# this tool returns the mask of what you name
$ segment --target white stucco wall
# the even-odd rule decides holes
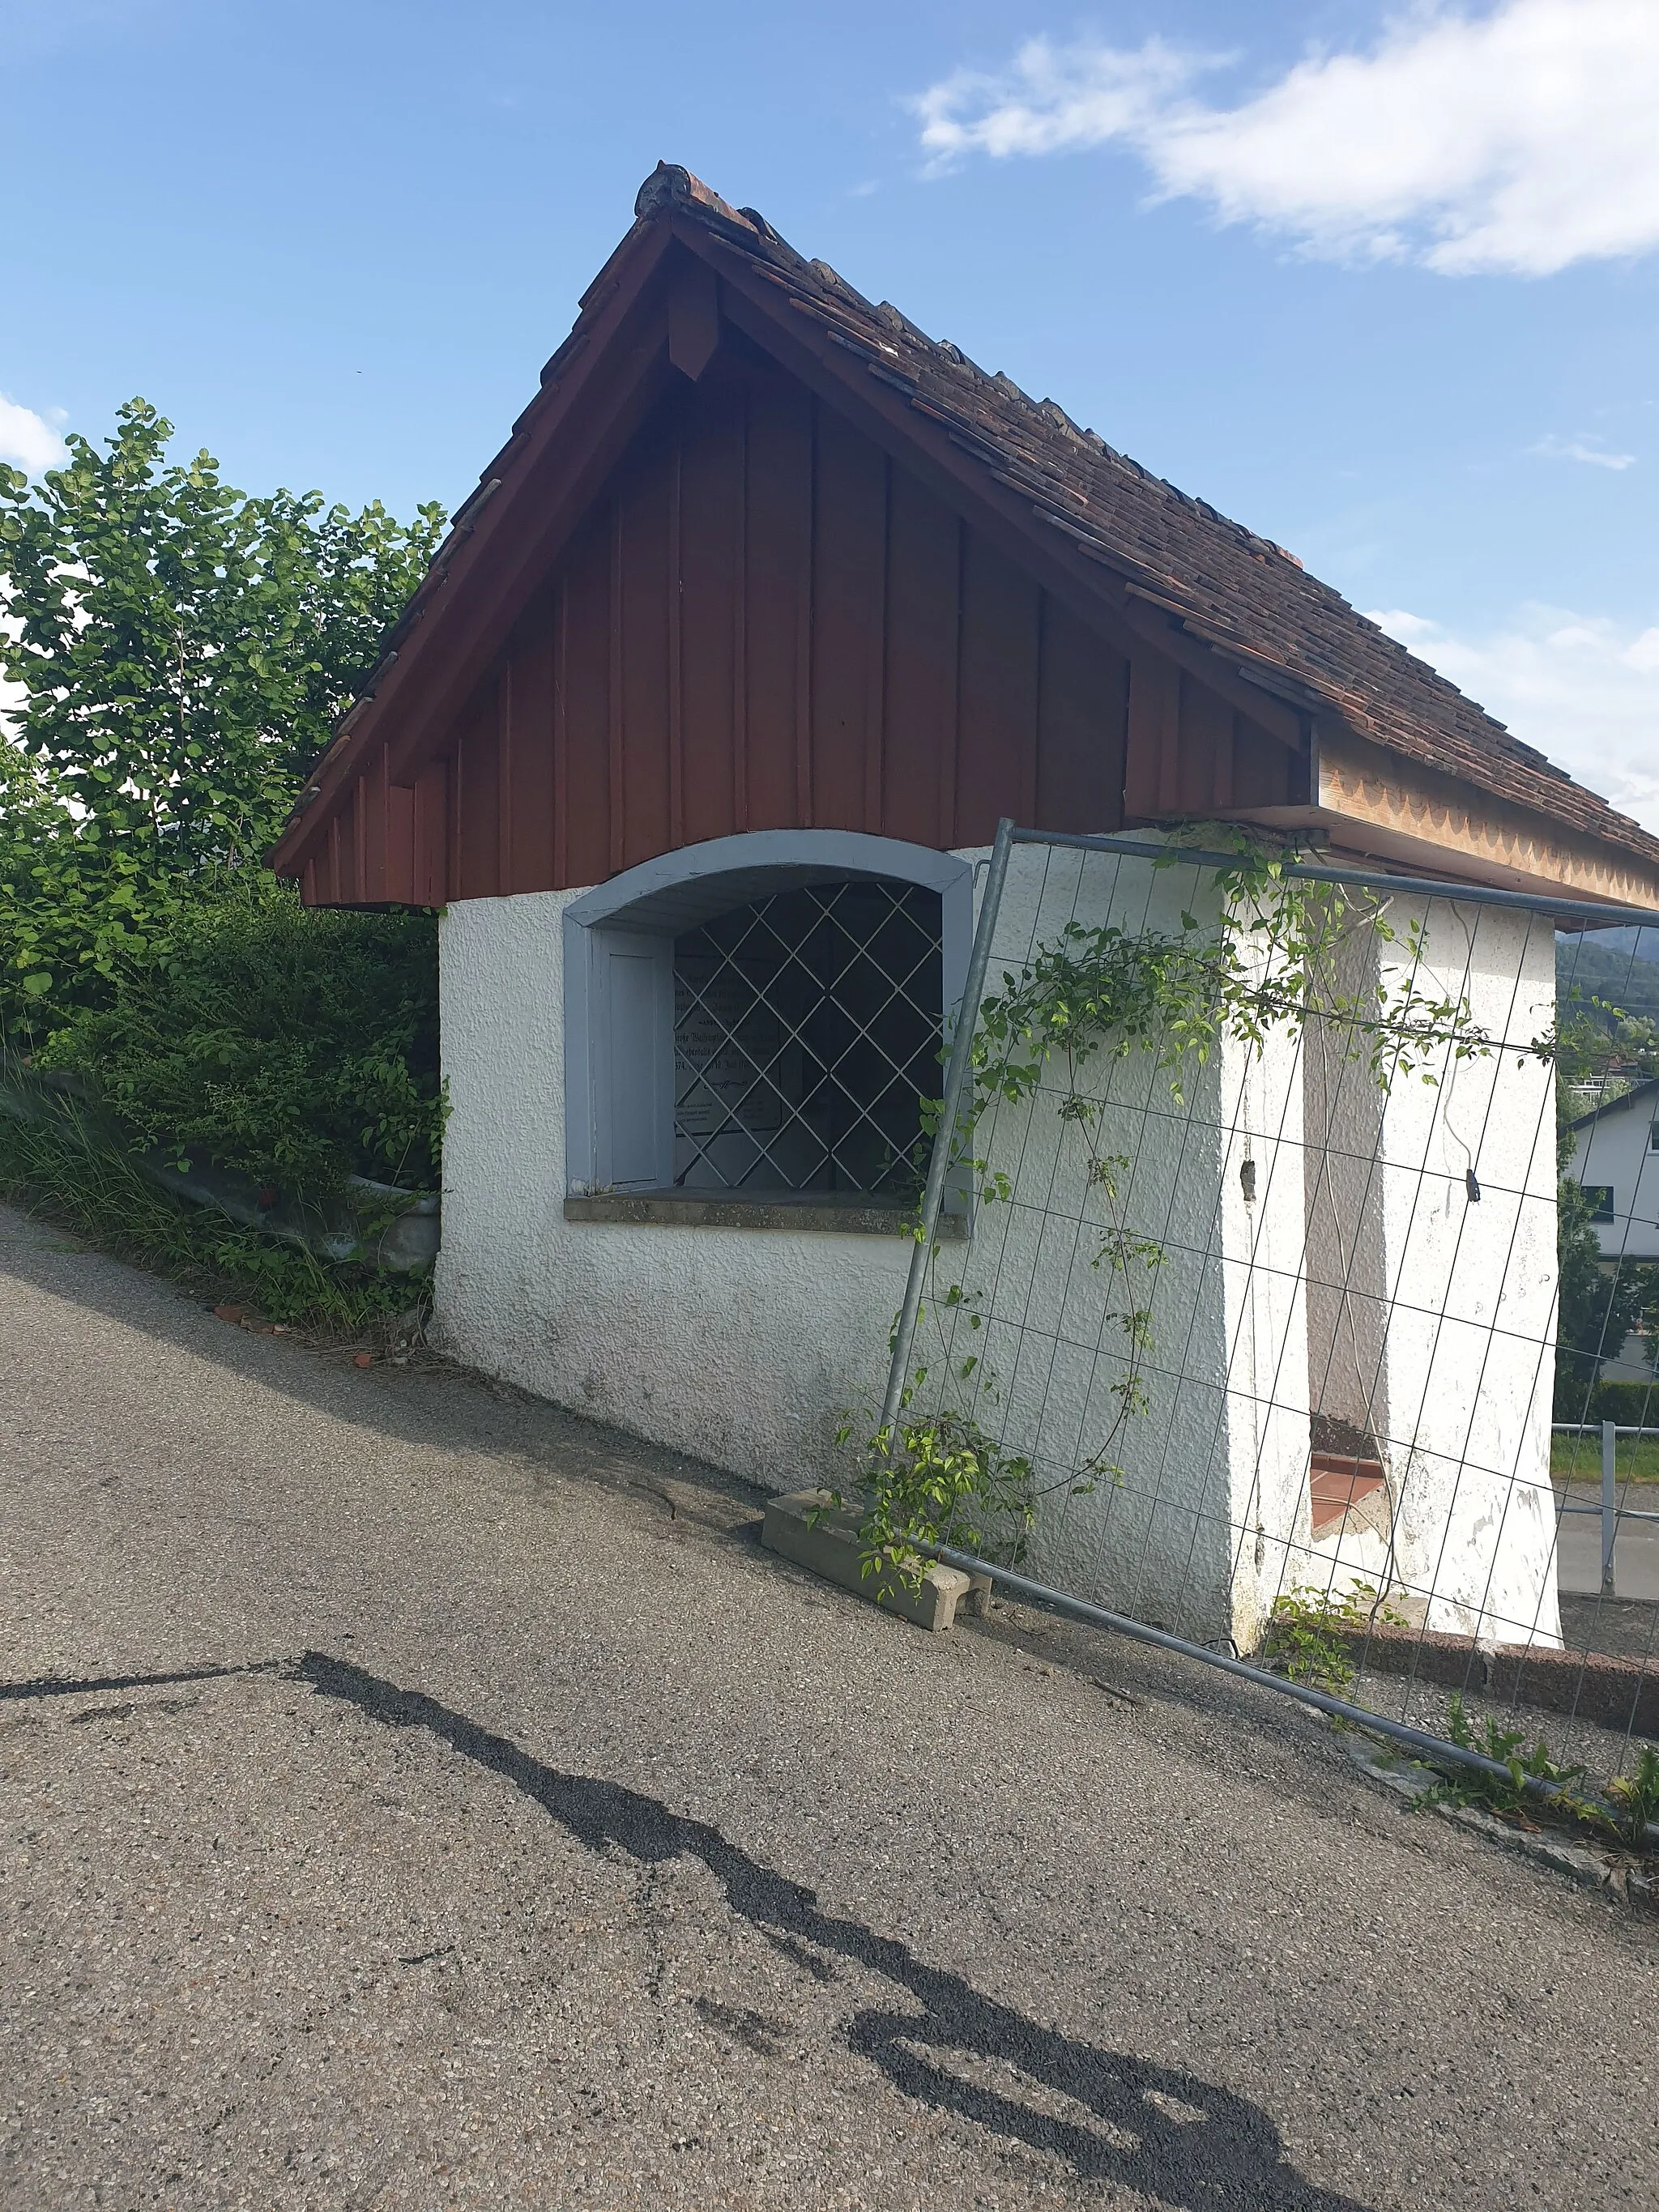
[[[1455,1067],[1436,1091],[1414,1080],[1335,1108],[1334,1125],[1367,1171],[1342,1186],[1351,1221],[1316,1322],[1313,1391],[1304,1256],[1310,1235],[1304,1113],[1330,1114],[1329,1086],[1306,1082],[1304,1037],[1285,1033],[1257,1055],[1231,1043],[1187,1075],[1179,1102],[1147,1054],[1094,1065],[1083,1088],[1107,1101],[1103,1148],[1128,1158],[1129,1224],[1166,1254],[1142,1291],[1152,1315],[1146,1413],[1125,1423],[1110,1452],[1123,1473],[1073,1497],[1075,1474],[1112,1434],[1122,1292],[1097,1261],[1102,1208],[1086,1196],[1086,1147],[1047,1103],[1001,1113],[986,1132],[992,1161],[1014,1181],[1018,1201],[979,1207],[972,1246],[945,1247],[935,1293],[960,1279],[986,1326],[922,1339],[922,1358],[980,1357],[996,1381],[994,1400],[957,1391],[1008,1448],[1031,1455],[1044,1492],[1032,1559],[1057,1584],[1192,1634],[1251,1648],[1276,1595],[1331,1571],[1309,1539],[1309,1411],[1338,1370],[1374,1364],[1376,1380],[1334,1390],[1337,1411],[1378,1433],[1395,1499],[1389,1576],[1430,1601],[1431,1624],[1499,1638],[1557,1632],[1547,1453],[1554,1287],[1553,1124],[1547,1066],[1510,1052]],[[782,1491],[847,1474],[833,1437],[841,1414],[877,1407],[911,1248],[899,1237],[565,1221],[562,911],[575,892],[457,903],[441,928],[443,1050],[450,1094],[436,1325],[454,1352],[489,1373]],[[1075,919],[1170,927],[1200,897],[1192,872],[1026,848],[1016,850],[991,976]],[[1472,945],[1467,911],[1426,916],[1436,979],[1500,1037],[1540,1036],[1553,1015],[1553,939],[1548,926],[1483,908]],[[1358,1321],[1333,1304],[1330,1283],[1365,1285]],[[1474,1164],[1483,1193],[1471,1204],[1463,1171]]]
[[[886,1376],[886,1334],[902,1291],[908,1248],[900,1238],[565,1221],[562,910],[574,893],[532,894],[453,904],[441,925],[441,1020],[452,1112],[445,1137],[443,1245],[435,1276],[436,1328],[458,1358],[534,1392],[783,1491],[810,1485],[835,1468],[834,1413],[879,1402]]]
[[[565,1221],[562,914],[573,892],[456,903],[443,918],[441,943],[444,1061],[451,1093],[436,1325],[457,1356],[532,1390],[781,1489],[847,1474],[833,1436],[842,1412],[878,1407],[910,1249],[900,1237]],[[1144,1059],[1112,1068],[1113,1149],[1133,1155],[1134,1219],[1169,1255],[1149,1289],[1154,1312],[1149,1413],[1128,1423],[1119,1449],[1123,1482],[1046,1501],[1038,1549],[1066,1583],[1205,1634],[1246,1639],[1283,1576],[1282,1543],[1305,1508],[1306,1360],[1297,1275],[1302,1199],[1294,1151],[1300,1093],[1286,1064],[1276,1077],[1223,1054],[1196,1075],[1182,1105]],[[1110,1384],[1122,1370],[1106,1310],[1119,1296],[1083,1230],[1082,1146],[1047,1109],[1022,1131],[999,1130],[996,1152],[1028,1192],[1046,1180],[1047,1214],[1024,1205],[981,1206],[973,1249],[945,1246],[937,1289],[960,1276],[986,1297],[988,1362],[1006,1361],[1006,1392],[994,1420],[1065,1468],[1111,1429]],[[998,945],[1011,958],[1074,915],[1175,925],[1192,881],[1026,848],[1016,854]],[[1253,1156],[1258,1196],[1247,1202],[1237,1170]],[[1248,1265],[1266,1235],[1275,1267]]]
[[[1380,1162],[1385,1097],[1361,1041],[1339,1021],[1310,1020],[1303,1039],[1304,1107],[1309,1145],[1304,1175],[1310,1401],[1321,1415],[1321,1448],[1367,1454],[1375,1429],[1383,1421],[1387,1388],[1387,1310]],[[1369,925],[1356,921],[1339,933],[1334,948],[1333,989],[1343,999],[1364,1001],[1378,986],[1376,949]]]
[[[1036,1571],[1060,1587],[1189,1634],[1251,1645],[1284,1574],[1285,1547],[1307,1521],[1306,1334],[1301,1292],[1300,1095],[1293,1040],[1277,1039],[1260,1061],[1231,1044],[1203,1065],[1187,1064],[1180,1098],[1150,1051],[1087,1063],[1079,1088],[1105,1108],[1095,1148],[1129,1163],[1120,1174],[1127,1231],[1162,1248],[1161,1265],[1133,1270],[1131,1292],[1099,1261],[1109,1214],[1088,1184],[1089,1146],[1054,1110],[1064,1081],[1058,1068],[1036,1103],[999,1108],[983,1131],[987,1160],[1013,1185],[1013,1201],[981,1206],[961,1278],[986,1326],[975,1333],[959,1308],[947,1337],[921,1347],[942,1371],[969,1352],[982,1358],[997,1395],[978,1410],[983,1425],[1034,1461],[1042,1504],[1031,1553]],[[1025,847],[1015,852],[992,963],[992,977],[1020,965],[1034,945],[1054,943],[1067,921],[1178,933],[1182,908],[1213,915],[1216,902],[1187,867],[1157,872],[1146,863]],[[1148,1307],[1152,1340],[1143,1370],[1147,1410],[1120,1423],[1115,1390],[1127,1369],[1121,1314],[1127,1302]],[[1086,1494],[1070,1495],[1073,1482],[1106,1445],[1121,1474],[1102,1473]],[[1239,1169],[1253,1161],[1255,1195],[1245,1198]]]
[[[1466,998],[1474,1018],[1504,1049],[1462,1061],[1439,1055],[1435,1085],[1411,1075],[1391,1084],[1382,1113],[1380,1193],[1387,1318],[1387,1374],[1377,1425],[1395,1496],[1395,1576],[1401,1587],[1429,1600],[1427,1626],[1490,1641],[1559,1640],[1554,1560],[1556,1519],[1548,1470],[1557,1273],[1553,1070],[1525,1048],[1553,1027],[1555,979],[1553,930],[1547,919],[1510,909],[1395,899],[1389,915],[1398,934],[1379,959],[1385,988],[1411,978],[1428,994]],[[1413,920],[1423,930],[1420,966],[1406,934]],[[1481,1193],[1472,1201],[1465,1177],[1473,1168]]]

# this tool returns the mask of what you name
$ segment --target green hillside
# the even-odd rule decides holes
[[[1644,930],[1639,951],[1634,942],[1639,933],[1633,931],[1557,937],[1558,990],[1565,1006],[1570,987],[1576,986],[1578,1000],[1601,1000],[1633,1016],[1659,1019],[1659,959],[1655,959],[1656,932]],[[1616,936],[1618,944],[1606,941]]]

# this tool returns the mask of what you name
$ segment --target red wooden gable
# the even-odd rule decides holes
[[[796,341],[715,280],[664,219],[623,249],[624,279],[583,319],[605,325],[532,410],[416,600],[395,654],[319,769],[315,795],[272,857],[313,903],[428,902],[590,884],[664,851],[740,830],[816,827],[862,830],[946,848],[988,842],[999,814],[1054,830],[1101,831],[1139,821],[1305,804],[1309,795],[1307,719],[1227,676],[1213,656],[1164,650],[1069,574],[1060,550],[1047,562],[914,439],[849,400]]]

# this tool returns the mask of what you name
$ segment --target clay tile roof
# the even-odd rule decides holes
[[[638,195],[635,229],[670,210],[703,226],[726,247],[740,252],[799,309],[975,457],[997,481],[1029,498],[1036,515],[1200,639],[1296,703],[1333,709],[1351,726],[1389,750],[1656,861],[1659,841],[1553,764],[1304,568],[1291,554],[1151,473],[1073,421],[1054,400],[1034,401],[1003,373],[987,374],[951,343],[930,339],[890,303],[871,303],[824,261],[805,259],[753,209],[734,210],[685,170],[661,164]]]
[[[985,467],[993,480],[1019,495],[1035,519],[1064,534],[1077,551],[1267,690],[1306,710],[1328,710],[1386,750],[1656,864],[1659,840],[1559,769],[1304,568],[1294,555],[1149,471],[1070,417],[1054,400],[1035,401],[1003,373],[987,373],[950,342],[931,339],[890,303],[869,301],[827,263],[801,257],[755,209],[732,207],[683,167],[660,163],[637,194],[635,223],[582,298],[577,323],[542,371],[542,392],[520,417],[507,447],[489,463],[391,639],[389,657],[424,612],[475,513],[511,471],[516,445],[567,366],[587,347],[595,315],[620,287],[630,251],[643,232],[666,215],[690,221],[776,288],[780,296]],[[374,694],[378,670],[336,735],[338,741]]]

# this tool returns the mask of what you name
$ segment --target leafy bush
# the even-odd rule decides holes
[[[1559,1808],[1570,1817],[1595,1819],[1597,1810],[1576,1788],[1586,1772],[1582,1764],[1563,1765],[1553,1759],[1546,1740],[1539,1736],[1531,1753],[1524,1752],[1525,1731],[1504,1728],[1489,1716],[1478,1731],[1457,1692],[1448,1698],[1447,1734],[1453,1745],[1484,1756],[1508,1770],[1503,1778],[1467,1767],[1457,1768],[1430,1795],[1437,1801],[1471,1805],[1504,1816],[1518,1814],[1529,1799],[1528,1783],[1542,1783],[1555,1793]]]
[[[1588,1407],[1560,1417],[1568,1419],[1581,1419],[1595,1424],[1608,1420],[1622,1426],[1659,1428],[1659,1385],[1637,1382],[1603,1382],[1597,1383],[1590,1395]]]
[[[74,1013],[37,1055],[40,1064],[75,1070],[144,1146],[174,1144],[294,1197],[328,1197],[353,1173],[412,1188],[436,1185],[443,1111],[438,1055],[436,923],[429,913],[368,914],[306,910],[291,888],[258,871],[222,872],[208,894],[175,915],[165,945],[124,963],[116,989],[102,1006]]]
[[[1505,1728],[1488,1716],[1479,1729],[1456,1692],[1448,1699],[1447,1735],[1453,1745],[1490,1759],[1507,1771],[1500,1776],[1460,1765],[1442,1764],[1441,1778],[1420,1801],[1425,1805],[1471,1806],[1527,1827],[1535,1825],[1534,1815],[1615,1841],[1635,1852],[1646,1852],[1652,1844],[1651,1829],[1659,1815],[1659,1754],[1651,1745],[1644,1746],[1633,1772],[1617,1775],[1595,1796],[1583,1788],[1584,1766],[1556,1761],[1545,1738],[1538,1737],[1530,1753],[1524,1751],[1525,1731]]]
[[[1554,1391],[1554,1418],[1565,1421],[1608,1419],[1638,1420],[1640,1416],[1595,1412],[1606,1390],[1624,1387],[1641,1392],[1645,1386],[1614,1386],[1599,1382],[1601,1361],[1618,1356],[1629,1333],[1659,1306],[1659,1286],[1652,1267],[1626,1263],[1613,1272],[1603,1272],[1600,1243],[1583,1188],[1569,1176],[1559,1185],[1557,1231],[1559,1281]]]
[[[1329,1694],[1344,1697],[1353,1685],[1352,1638],[1379,1624],[1390,1629],[1406,1626],[1405,1617],[1383,1601],[1374,1586],[1358,1582],[1339,1595],[1328,1589],[1296,1589],[1277,1596],[1272,1607],[1268,1627],[1258,1656],[1260,1663]]]
[[[379,658],[386,634],[423,574],[441,530],[441,510],[428,506],[406,526],[374,503],[355,514],[311,493],[249,496],[223,483],[211,455],[168,461],[172,427],[144,400],[125,404],[104,451],[71,433],[68,463],[33,484],[18,471],[0,465],[0,673],[18,690],[9,732],[0,726],[0,1035],[15,1048],[38,1045],[73,1012],[107,1004],[129,962],[155,956],[228,866],[254,869],[276,836],[331,729]]]
[[[1642,1747],[1635,1772],[1615,1777],[1607,1785],[1604,1793],[1614,1808],[1613,1824],[1620,1837],[1633,1849],[1645,1849],[1649,1842],[1648,1829],[1659,1825],[1659,1751],[1650,1743]]]
[[[970,1417],[946,1411],[924,1421],[900,1419],[893,1434],[882,1430],[874,1442],[880,1465],[864,1504],[860,1529],[860,1571],[865,1577],[889,1571],[911,1590],[920,1589],[928,1559],[914,1547],[941,1546],[1015,1566],[1023,1564],[1035,1511],[1032,1471],[1029,1459],[1003,1453]],[[854,1432],[849,1423],[837,1439],[844,1444]],[[838,1507],[848,1501],[837,1491],[830,1494]]]
[[[0,726],[0,1042],[42,1065],[75,1071],[143,1147],[173,1145],[300,1200],[331,1197],[349,1175],[428,1188],[436,1182],[442,1110],[437,1049],[435,924],[430,915],[309,913],[260,866],[332,727],[380,656],[387,631],[426,568],[443,520],[430,506],[406,527],[374,502],[355,514],[313,494],[250,496],[225,485],[210,455],[169,460],[171,428],[146,401],[131,401],[102,448],[71,434],[67,464],[34,483],[0,467],[0,674],[17,688],[9,730]],[[112,1233],[162,1254],[183,1232],[159,1199],[140,1203],[117,1166],[11,1133],[12,1174],[64,1192],[76,1173],[86,1186],[77,1219],[101,1203]]]

